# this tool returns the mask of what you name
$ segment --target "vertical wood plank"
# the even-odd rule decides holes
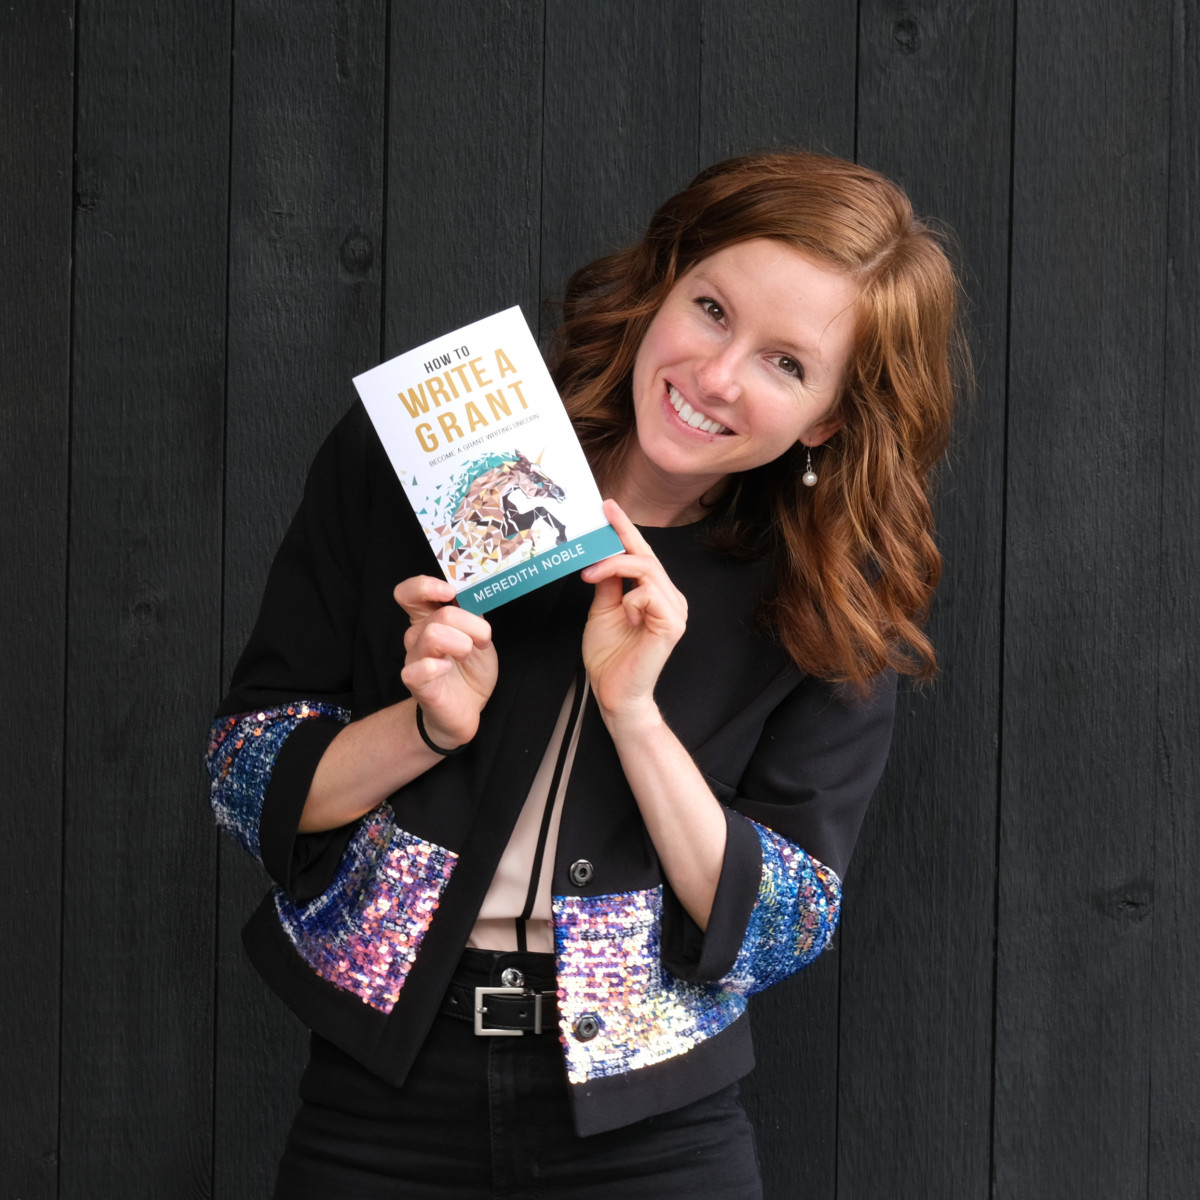
[[[541,248],[542,297],[559,301],[570,273],[600,255],[639,238],[655,209],[698,170],[696,132],[700,38],[698,0],[679,0],[647,6],[632,0],[584,7],[566,0],[550,0],[547,6],[544,87]],[[552,333],[558,315],[551,310],[543,315],[543,333]]]
[[[0,13],[0,111],[6,114],[0,189],[0,256],[6,285],[0,295],[0,363],[4,363],[0,405],[0,510],[8,515],[0,526],[0,610],[4,615],[3,649],[0,653],[0,691],[17,705],[0,730],[0,756],[15,787],[0,809],[0,872],[5,894],[0,1001],[7,1052],[0,1078],[0,1153],[6,1194],[36,1200],[57,1197],[64,674],[66,600],[73,120],[74,3],[28,1]]]
[[[203,1197],[211,1192],[212,1006],[214,842],[198,766],[218,661],[229,80],[229,6],[221,2],[201,8],[123,0],[102,6],[81,5],[79,20],[75,330],[73,362],[65,857],[61,1195],[65,1197]]]
[[[839,1086],[839,1196],[986,1196],[989,1184],[995,837],[999,696],[1003,461],[1013,12],[1009,3],[863,0],[860,10],[858,158],[904,185],[918,213],[952,228],[969,298],[973,356],[978,365],[977,395],[961,397],[952,452],[938,479],[935,517],[946,566],[928,631],[939,653],[940,677],[928,691],[902,686],[892,759],[851,871],[850,903],[843,945],[842,1035]]]
[[[385,356],[392,355],[464,323],[517,303],[536,329],[540,208],[543,0],[495,0],[483,5],[466,0],[447,0],[435,6],[413,0],[400,0],[392,5],[389,51],[389,102]]]
[[[765,1200],[790,1200],[795,1197],[829,1200],[836,1194],[838,1119],[835,1088],[838,1077],[838,1010],[841,937],[840,933],[814,964],[755,998],[751,1008],[756,1061],[755,1070],[741,1084],[742,1099],[754,1127]]]
[[[1200,390],[1195,379],[1200,358],[1200,286],[1200,136],[1195,119],[1200,93],[1200,10],[1195,0],[1178,0],[1174,5],[1169,232],[1163,437],[1162,543],[1159,597],[1157,726],[1159,769],[1154,861],[1155,897],[1151,1023],[1150,1157],[1147,1195],[1158,1200],[1186,1200],[1194,1194],[1200,1174],[1200,960],[1194,942],[1200,922],[1200,774],[1197,752],[1200,727],[1200,590],[1200,510],[1197,505],[1196,464],[1200,457]]]
[[[698,85],[699,167],[734,154],[775,147],[802,147],[851,157],[854,149],[856,6],[771,0],[746,8],[707,0],[702,6],[702,44]],[[837,1108],[833,1103],[811,1103],[813,1094],[830,1095],[838,1075],[839,938],[818,962],[793,979],[755,999],[752,1014],[758,1067],[743,1085],[743,1098],[755,1126],[767,1200],[833,1196],[836,1183]],[[852,891],[847,897],[848,910],[858,902]]]
[[[1168,5],[1086,1],[1069,9],[1039,0],[1021,1],[1016,25],[1012,286],[1007,514],[994,1148],[996,1197],[1085,1195],[1140,1196],[1146,1190],[1151,991],[1151,913],[1154,896],[1154,798],[1159,739],[1155,726],[1156,628],[1163,414],[1163,300],[1165,285],[1170,34]]]
[[[300,496],[305,473],[319,443],[354,397],[350,377],[376,363],[380,346],[385,92],[386,6],[383,0],[341,0],[335,5],[307,0],[240,0],[236,10],[231,169],[223,678],[226,682],[255,618],[269,562]],[[267,886],[266,876],[234,844],[221,837],[213,1196],[229,1200],[268,1195],[296,1101],[295,1083],[307,1048],[307,1032],[257,978],[245,957],[238,934]]]
[[[722,0],[704,0],[700,92],[700,152],[701,166],[733,155],[775,147],[795,147],[853,158],[854,144],[857,5],[831,4],[816,0],[759,0],[751,7],[732,5]]]

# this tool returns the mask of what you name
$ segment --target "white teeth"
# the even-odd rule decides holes
[[[670,402],[683,421],[691,427],[705,433],[720,434],[727,432],[727,427],[705,416],[691,407],[673,385],[668,385],[668,394]]]

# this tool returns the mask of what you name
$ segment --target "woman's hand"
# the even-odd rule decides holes
[[[480,715],[496,684],[498,668],[489,622],[454,605],[454,589],[446,580],[420,575],[401,582],[394,590],[394,598],[410,618],[411,624],[405,635],[406,660],[400,678],[421,707],[426,732],[436,744],[450,750],[471,740],[477,731]]]
[[[454,590],[447,582],[431,577],[412,577],[394,588],[394,597],[413,622],[405,636],[406,662],[400,676],[413,696],[350,722],[329,744],[314,773],[299,824],[300,833],[327,830],[351,823],[444,759],[422,742],[416,723],[416,704],[421,705],[426,732],[435,745],[451,750],[471,740],[477,731],[480,713],[490,697],[497,678],[497,659],[488,622],[453,605]]]
[[[627,551],[585,568],[580,576],[597,587],[583,636],[583,657],[593,691],[610,732],[659,719],[653,692],[662,669],[687,625],[687,600],[672,582],[644,538],[615,501],[604,502],[604,512]],[[634,580],[635,586],[625,593],[623,585],[625,579]]]

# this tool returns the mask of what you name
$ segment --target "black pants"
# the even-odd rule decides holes
[[[439,1016],[403,1088],[393,1089],[316,1034],[300,1090],[302,1101],[280,1167],[274,1200],[550,1200],[618,1200],[643,1197],[658,1200],[760,1200],[761,1193],[752,1132],[734,1086],[678,1110],[582,1139],[574,1131],[561,1048],[555,1036],[477,1037],[469,1021]],[[489,957],[496,983],[503,967],[518,965],[533,986],[553,986],[552,956],[507,954]]]

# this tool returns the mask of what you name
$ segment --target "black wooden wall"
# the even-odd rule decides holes
[[[718,156],[779,143],[824,148],[891,173],[958,235],[979,376],[938,501],[947,574],[932,622],[944,669],[936,688],[904,696],[894,756],[847,881],[848,907],[836,950],[758,1005],[759,1070],[748,1088],[771,1198],[1194,1197],[1200,1192],[1200,892],[1198,562],[1200,171],[1199,0],[294,0],[16,0],[0,7],[0,542],[3,967],[0,971],[0,1200],[265,1197],[305,1037],[243,963],[237,934],[264,881],[212,828],[199,762],[208,718],[250,625],[267,563],[320,437],[351,400],[350,375],[418,341],[514,301],[535,317],[574,265],[635,233],[657,202]]]

